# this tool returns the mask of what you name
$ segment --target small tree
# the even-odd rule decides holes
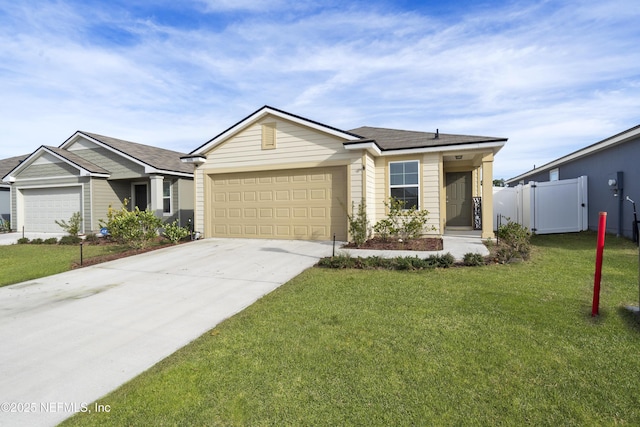
[[[82,221],[82,217],[80,212],[75,212],[70,218],[68,223],[63,220],[55,220],[55,223],[61,227],[67,233],[72,236],[77,236],[79,233]]]
[[[359,205],[356,212],[355,204],[356,203],[352,202],[352,211],[357,213],[347,214],[349,223],[349,232],[356,246],[359,247],[367,241],[371,234],[371,228],[370,228],[366,210],[366,203],[364,199]]]

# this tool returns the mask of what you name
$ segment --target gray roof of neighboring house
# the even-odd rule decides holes
[[[382,151],[432,147],[460,145],[464,144],[496,142],[507,141],[507,138],[463,135],[411,131],[372,127],[365,126],[347,131],[367,139],[375,141]],[[346,142],[346,144],[363,142],[361,141]]]
[[[110,172],[99,166],[75,154],[71,151],[61,149],[57,147],[47,146],[42,146],[52,152],[64,158],[75,165],[92,173],[105,174],[110,174]]]
[[[611,147],[637,139],[640,134],[640,124],[595,143],[589,145],[580,149],[551,161],[541,166],[532,169],[517,176],[510,178],[505,181],[508,184],[520,181],[532,176],[557,167],[585,156],[594,154]]]
[[[78,131],[79,133],[99,141],[104,144],[121,153],[136,159],[156,169],[191,174],[195,171],[192,164],[183,163],[179,158],[188,154],[170,150],[118,139],[97,134],[82,131]]]
[[[3,177],[5,176],[21,163],[25,159],[31,154],[24,154],[26,155],[15,156],[10,158],[2,159],[0,161],[0,184]]]

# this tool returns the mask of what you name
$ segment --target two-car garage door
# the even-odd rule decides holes
[[[338,240],[347,240],[347,189],[346,166],[321,168],[217,174],[209,175],[209,185],[207,233],[214,237],[237,237],[287,239],[332,240],[334,232]]]
[[[23,189],[22,191],[24,211],[24,222],[25,230],[29,232],[47,232],[62,233],[63,229],[54,222],[62,220],[67,221],[76,212],[81,212],[81,186],[72,186],[70,187]]]

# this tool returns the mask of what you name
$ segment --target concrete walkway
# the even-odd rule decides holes
[[[84,409],[93,410],[86,406],[139,374],[229,317],[238,312],[316,263],[320,257],[331,255],[331,242],[218,239],[207,239],[1,288],[0,290],[0,426],[51,426]]]
[[[7,245],[16,244],[18,240],[23,237],[22,232],[13,232],[9,233],[0,233],[0,245]],[[34,233],[26,232],[23,236],[31,240],[38,238],[45,239],[53,237],[59,239],[65,235],[65,233]]]

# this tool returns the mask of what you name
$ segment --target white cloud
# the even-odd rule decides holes
[[[0,104],[0,125],[3,130],[0,158],[31,151],[41,144],[57,145],[78,129],[189,151],[266,103],[338,127],[349,128],[365,125],[507,137],[511,138],[496,160],[495,175],[507,178],[637,124],[640,93],[639,52],[638,7],[632,2],[519,2],[495,10],[470,11],[453,19],[390,8],[381,3],[364,3],[322,8],[315,2],[209,1],[196,3],[207,10],[194,18],[194,25],[171,25],[147,13],[142,15],[104,7],[91,12],[68,3],[10,4],[0,18],[0,83],[3,94]],[[110,35],[126,37],[126,43],[115,43]]]

